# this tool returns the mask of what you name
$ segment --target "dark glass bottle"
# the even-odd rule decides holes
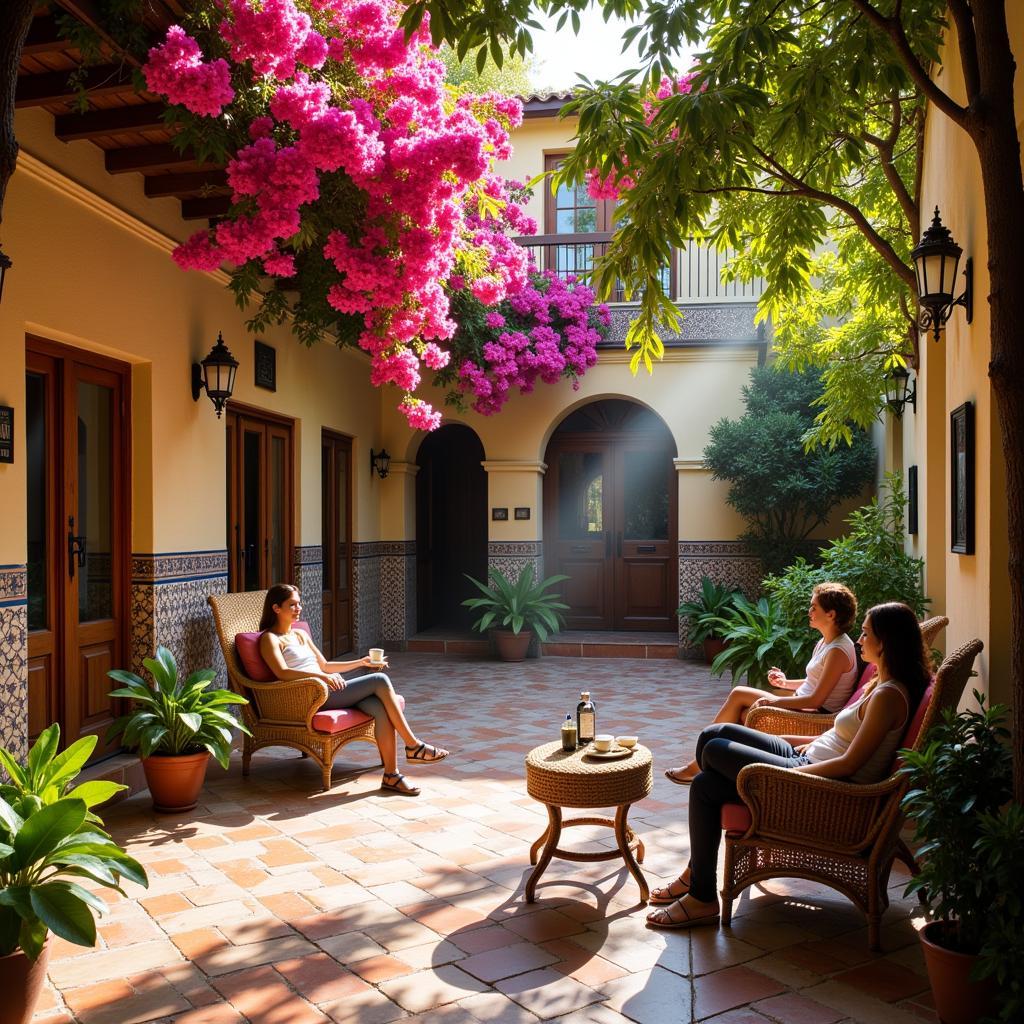
[[[596,705],[590,700],[590,691],[581,691],[581,698],[576,710],[578,744],[583,745],[593,742],[596,732]]]

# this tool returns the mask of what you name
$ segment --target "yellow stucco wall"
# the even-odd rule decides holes
[[[927,115],[924,166],[921,194],[922,227],[926,226],[936,205],[966,256],[973,257],[974,315],[968,326],[962,307],[955,310],[939,343],[922,335],[917,416],[905,416],[903,458],[906,465],[918,464],[922,530],[911,548],[926,559],[928,592],[951,621],[941,644],[948,651],[970,637],[981,637],[986,647],[978,663],[979,678],[971,683],[1004,703],[1011,697],[1008,668],[1009,608],[1005,483],[999,429],[987,373],[990,354],[989,283],[984,201],[976,152],[966,133],[932,106]],[[963,555],[950,553],[950,412],[966,401],[975,403],[975,554]],[[960,103],[965,97],[955,35],[951,28],[945,49],[946,62],[935,76],[938,83]],[[1006,8],[1011,42],[1019,61],[1024,51],[1024,5],[1008,4]],[[1015,93],[1019,135],[1024,133],[1024,77],[1017,73]]]

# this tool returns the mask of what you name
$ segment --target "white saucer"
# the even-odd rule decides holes
[[[600,760],[614,760],[630,756],[635,748],[620,747],[614,747],[605,752],[591,751],[587,751],[584,756]]]

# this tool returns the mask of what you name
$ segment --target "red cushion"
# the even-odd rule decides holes
[[[727,834],[736,835],[742,835],[749,829],[752,819],[749,810],[744,803],[729,803],[722,806],[720,814],[721,827]]]
[[[343,709],[320,711],[315,714],[312,719],[313,728],[317,731],[328,733],[334,733],[341,732],[369,721],[371,717],[356,707]],[[396,693],[397,702],[403,709],[405,705],[404,697]]]
[[[235,649],[247,677],[256,682],[274,682],[277,678],[265,662],[259,648],[260,638],[264,635],[260,632],[246,632],[235,634]],[[295,627],[303,630],[311,637],[311,629],[306,621],[295,622]]]
[[[874,679],[876,672],[876,666],[873,664],[868,664],[863,671],[858,682],[857,686],[843,707],[849,707],[855,703],[860,699],[867,684]]]

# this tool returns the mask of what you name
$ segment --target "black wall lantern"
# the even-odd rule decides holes
[[[965,307],[967,323],[971,323],[973,316],[973,263],[970,258],[966,259],[964,274],[966,281],[964,292],[954,299],[958,266],[962,250],[942,223],[937,206],[932,222],[911,254],[916,269],[919,303],[922,309],[918,327],[924,331],[932,330],[935,341],[939,340],[941,329],[949,318],[954,306],[961,305]]]
[[[233,357],[223,341],[222,335],[219,331],[217,342],[203,362],[192,364],[192,397],[196,402],[204,389],[213,404],[219,419],[224,407],[233,394],[236,372],[239,364]]]
[[[910,405],[916,413],[916,386],[911,385],[909,371],[903,366],[898,366],[885,375],[885,389],[887,404],[889,408],[897,418],[901,418],[906,405]]]
[[[389,475],[389,469],[391,457],[385,448],[376,453],[371,447],[370,451],[371,477],[374,471],[382,480]]]
[[[0,249],[0,301],[2,301],[4,282],[7,272],[13,264],[11,259]]]

